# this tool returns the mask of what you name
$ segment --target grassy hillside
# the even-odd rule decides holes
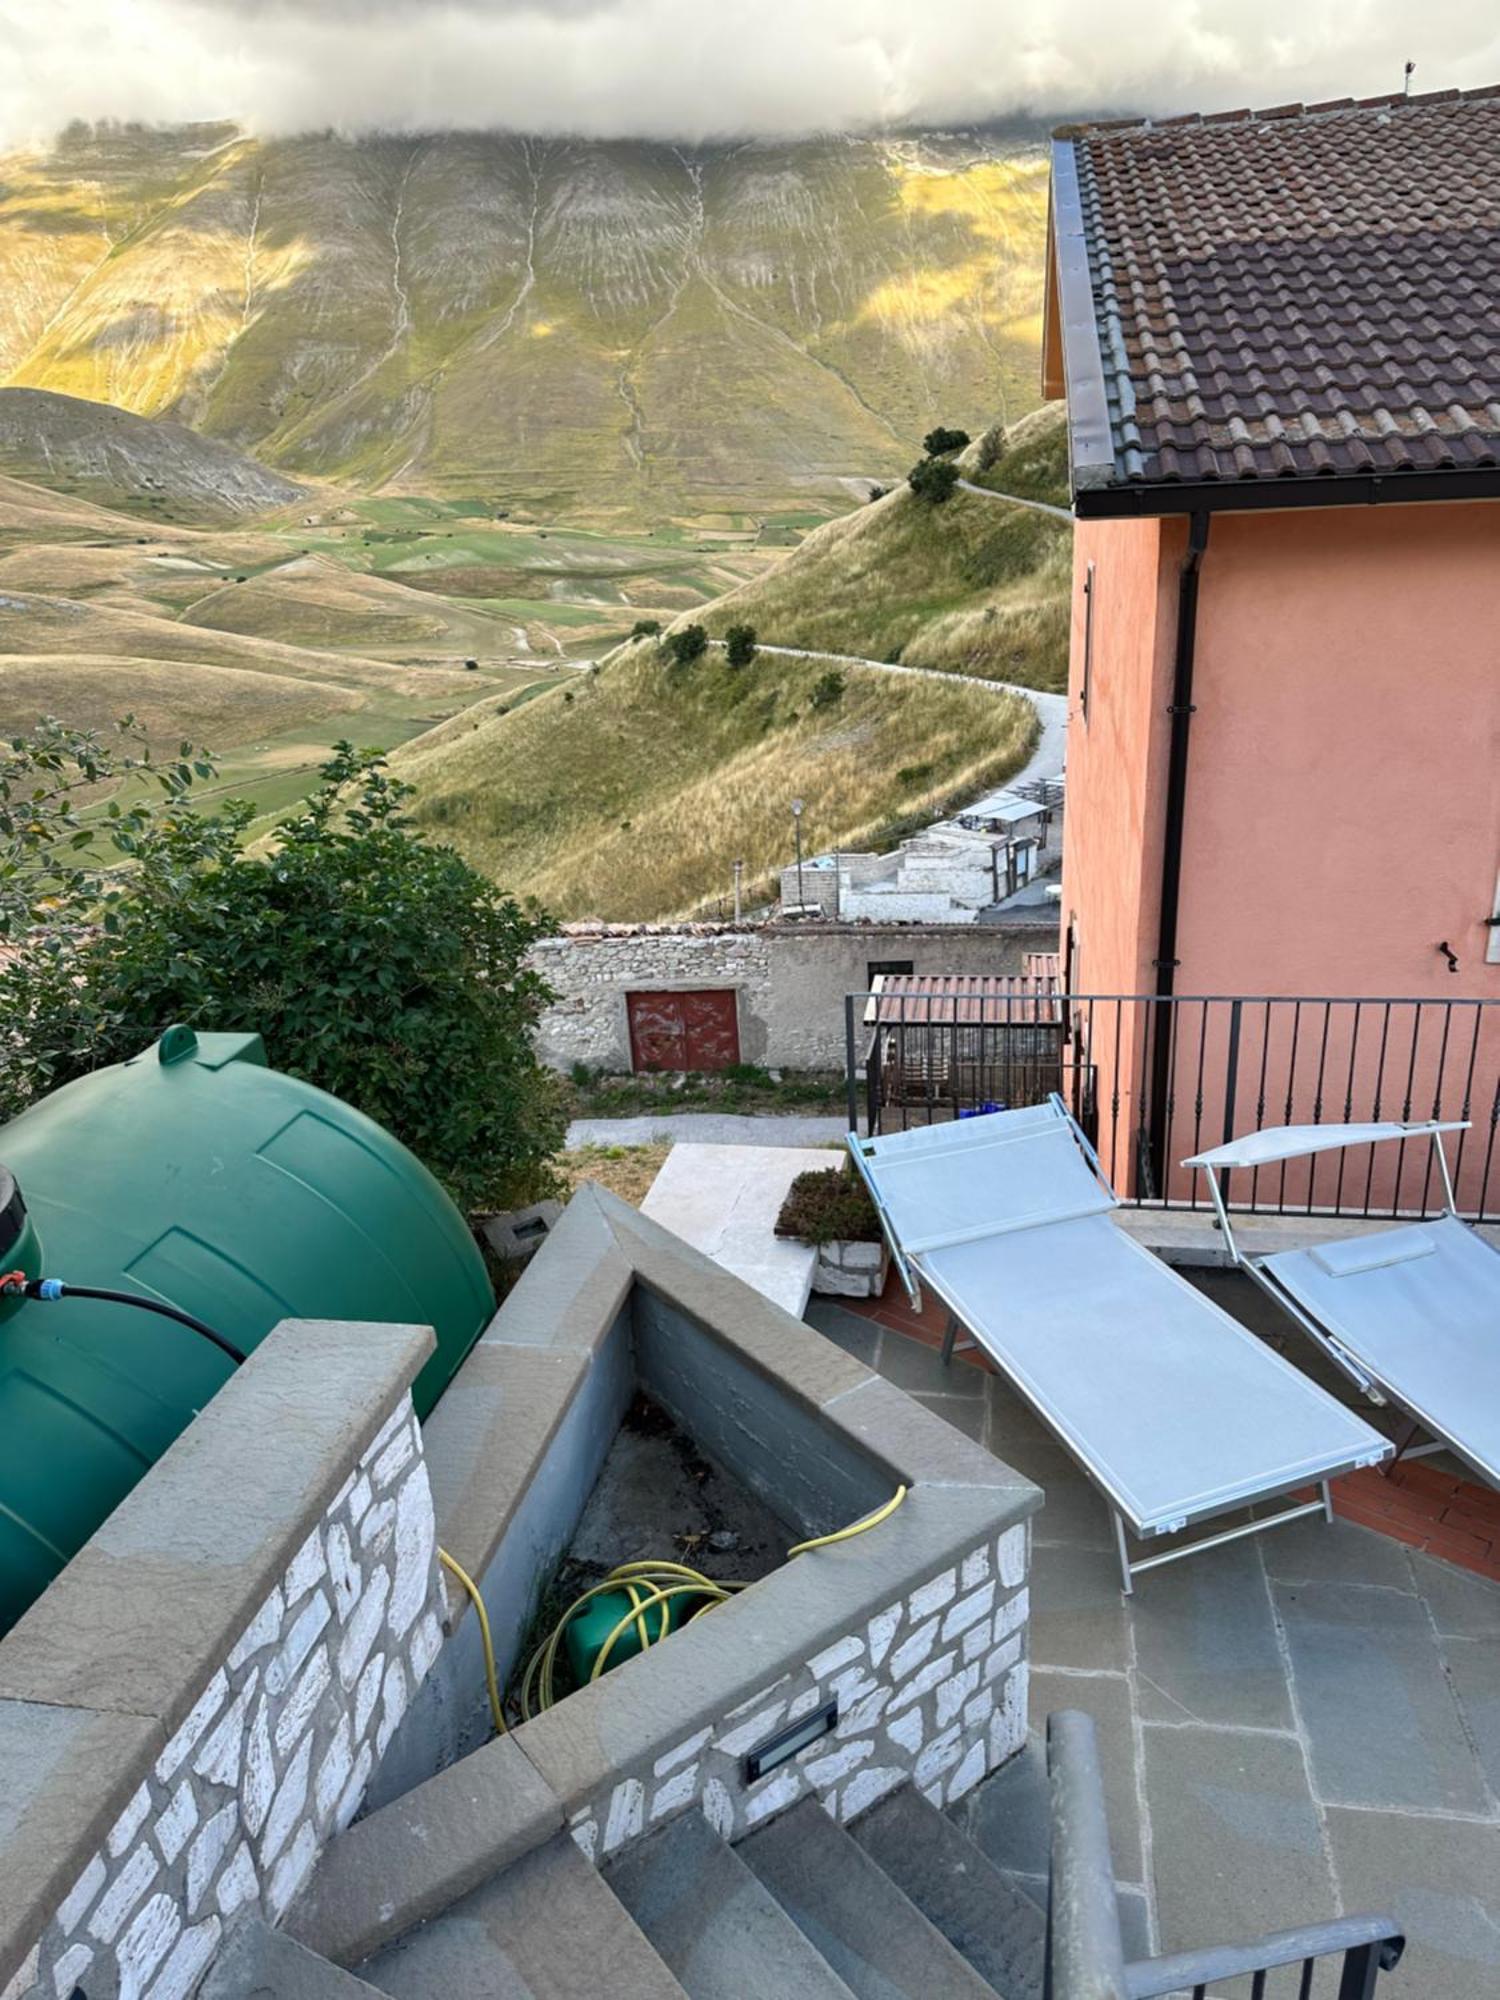
[[[111,507],[128,509],[154,520],[209,522],[256,516],[299,500],[305,489],[228,445],[171,420],[152,421],[106,404],[24,388],[0,388],[0,471]]]
[[[1063,520],[961,491],[936,509],[919,501],[903,483],[884,498],[814,532],[774,570],[725,596],[700,616],[713,633],[737,621],[750,622],[765,641],[933,667],[1054,690],[1065,686],[1071,530]],[[994,433],[964,454],[964,476],[1002,491],[1066,504],[1065,423],[1059,407],[1031,415],[1007,433]]]
[[[851,480],[903,472],[930,424],[1014,416],[1034,404],[1047,165],[1039,134],[989,131],[682,148],[463,134],[346,139],[326,134],[258,141],[220,126],[173,132],[72,131],[54,149],[0,156],[0,382],[179,419],[294,476],[335,477],[368,491],[478,495],[545,517],[609,523],[676,520],[713,527],[818,518],[846,504]]]
[[[829,663],[760,658],[748,669],[732,671],[716,653],[686,671],[667,667],[655,647],[644,643],[578,683],[502,715],[493,703],[466,713],[405,747],[395,767],[419,788],[416,816],[515,893],[535,895],[564,918],[644,919],[686,913],[728,894],[734,859],[745,860],[747,893],[765,888],[789,850],[791,798],[807,800],[803,834],[810,848],[870,845],[900,816],[970,795],[1013,771],[1029,752],[1036,725],[1030,705],[1004,693],[849,668],[841,701],[820,709],[810,699]]]

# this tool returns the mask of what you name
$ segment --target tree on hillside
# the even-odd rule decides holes
[[[693,623],[668,634],[664,643],[674,664],[681,666],[691,665],[704,655],[708,644],[708,634],[701,624]]]
[[[629,636],[632,642],[647,637],[655,637],[661,633],[662,628],[660,619],[647,618],[636,621]]]
[[[970,435],[961,429],[938,426],[928,433],[923,439],[923,450],[931,457],[939,457],[959,450],[970,444]]]
[[[956,487],[959,475],[957,466],[949,459],[930,457],[919,462],[908,475],[908,483],[919,499],[932,506],[941,505],[951,497]]]
[[[846,690],[845,676],[837,670],[829,670],[822,675],[814,685],[809,696],[809,706],[816,711],[839,705]]]
[[[749,666],[754,660],[757,650],[757,636],[755,628],[747,623],[736,623],[727,627],[724,636],[726,659],[729,666],[737,669]]]
[[[255,809],[244,800],[196,811],[185,793],[212,765],[190,753],[164,768],[133,746],[122,754],[91,734],[46,721],[32,735],[0,746],[0,934],[11,949],[0,971],[0,1119],[75,1076],[135,1054],[177,1020],[199,1028],[259,1031],[273,1064],[353,1103],[413,1148],[463,1206],[504,1205],[549,1191],[564,1123],[556,1085],[534,1056],[531,1034],[550,993],[526,956],[549,924],[498,891],[449,848],[428,843],[403,813],[412,788],[389,777],[383,757],[339,743],[309,804],[281,827],[269,856],[241,851]],[[78,824],[79,804],[102,783],[128,775],[158,788],[129,809],[110,802],[100,835]]]

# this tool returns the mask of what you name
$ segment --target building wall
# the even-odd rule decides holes
[[[539,1024],[538,1046],[543,1060],[559,1070],[578,1062],[613,1071],[629,1070],[631,1062],[626,999],[629,991],[732,986],[739,994],[740,1048],[744,1062],[791,1069],[841,1069],[845,1053],[845,995],[867,991],[869,965],[884,961],[910,961],[916,973],[1003,973],[1019,971],[1028,951],[1056,949],[1056,926],[1044,915],[1042,922],[1006,925],[797,924],[752,926],[620,927],[575,930],[537,945],[532,960],[558,996]]]
[[[1203,563],[1185,837],[1179,991],[1500,998],[1500,966],[1484,963],[1500,858],[1500,501],[1217,516]],[[1447,939],[1460,961],[1452,975],[1435,946]]]

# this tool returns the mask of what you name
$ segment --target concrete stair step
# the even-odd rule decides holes
[[[247,1917],[230,1932],[227,1942],[198,1992],[200,2000],[285,2000],[370,2000],[378,2000],[378,1990],[255,1917]]]
[[[566,1833],[553,1838],[358,1968],[358,1977],[396,2000],[433,2000],[433,1996],[462,1995],[465,2000],[571,2000],[606,1991],[636,2000],[685,2000],[683,1990],[621,1903]]]
[[[752,1868],[802,1932],[859,2000],[994,2000],[994,1990],[903,1893],[865,1850],[816,1803],[809,1799],[739,1843],[735,1851]]]
[[[689,1812],[634,1846],[604,1870],[606,1880],[692,2000],[851,2000],[850,1988],[836,1975],[759,1879],[697,1812]]]
[[[1022,1886],[1013,1883],[953,1821],[908,1785],[881,1802],[849,1827],[854,1839],[965,1959],[1007,2000],[1042,2000],[1046,1928],[1045,1913]]]

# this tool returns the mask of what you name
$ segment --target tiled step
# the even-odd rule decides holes
[[[605,1870],[605,1878],[692,2000],[851,2000],[850,1990],[829,1967],[758,1878],[698,1813],[687,1813],[633,1847]]]
[[[1042,2000],[1046,1924],[1043,1912],[1022,1888],[1013,1884],[951,1820],[908,1785],[878,1804],[849,1828],[855,1840],[946,1939],[1007,2000]]]
[[[568,1835],[559,1835],[357,1969],[360,1979],[396,2000],[434,2000],[435,1996],[463,1996],[463,2000],[573,2000],[606,1992],[636,2000],[684,2000],[683,1990],[620,1902]]]
[[[805,1936],[859,2000],[994,2000],[994,1991],[852,1837],[810,1799],[740,1842],[735,1851],[757,1874]]]

